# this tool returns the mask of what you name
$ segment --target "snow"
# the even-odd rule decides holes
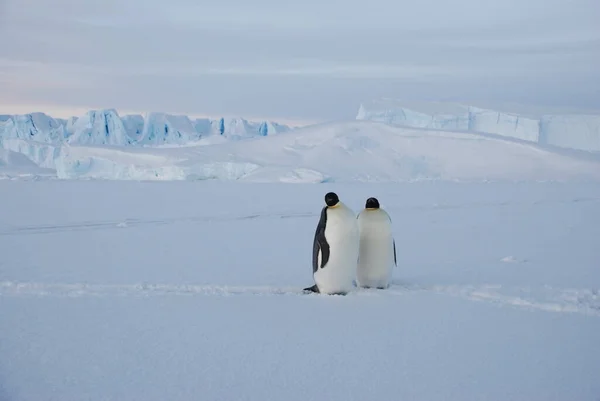
[[[595,400],[600,392],[600,349],[596,335],[600,330],[600,248],[596,245],[600,234],[600,183],[459,183],[435,181],[388,184],[367,183],[308,185],[252,184],[217,182],[1,181],[0,188],[0,399],[13,401],[38,399],[83,400],[290,400],[323,399],[335,401],[395,399],[443,400]],[[391,216],[399,256],[393,284],[388,290],[356,290],[347,296],[299,295],[298,290],[311,284],[312,238],[325,193],[333,189],[357,214],[367,197],[376,196]]]
[[[47,178],[54,176],[54,172],[50,169],[41,168],[24,155],[20,153],[4,149],[0,149],[0,179],[23,179],[36,178],[45,176]]]
[[[22,154],[35,164],[42,168],[49,169],[56,169],[55,160],[59,155],[62,147],[42,142],[31,141],[20,139],[5,139],[2,143],[3,149],[9,151]]]
[[[551,114],[540,112],[519,113],[488,109],[455,103],[433,102],[406,102],[390,99],[384,99],[361,104],[355,119],[374,121],[394,125],[433,129],[455,130],[496,135],[565,148],[596,152],[600,152],[600,115],[582,114]]]
[[[352,121],[316,125],[294,130],[278,135],[204,145],[163,149],[130,147],[117,151],[92,147],[71,147],[62,149],[56,160],[57,176],[62,179],[93,179],[194,180],[219,179],[253,182],[302,182],[309,183],[370,181],[393,182],[436,179],[469,181],[506,180],[565,180],[569,179],[596,180],[600,179],[600,160],[587,160],[540,148],[534,144],[519,143],[472,134],[417,130],[367,121]]]

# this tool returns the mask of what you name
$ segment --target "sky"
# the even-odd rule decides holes
[[[295,1],[269,0],[222,0],[218,1],[163,0],[0,0],[0,114],[45,111],[57,117],[77,116],[90,109],[115,108],[121,113],[159,111],[197,116],[235,116],[301,123],[355,118],[360,103],[383,97],[411,100],[516,103],[553,107],[600,109],[600,3],[596,0],[456,0],[451,2],[444,0],[309,0]]]

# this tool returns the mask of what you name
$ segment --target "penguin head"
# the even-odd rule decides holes
[[[365,208],[368,209],[379,209],[380,207],[380,205],[378,199],[374,197],[371,197],[366,200]]]
[[[339,201],[339,199],[336,193],[332,192],[330,192],[325,195],[325,202],[328,207],[334,207],[338,205]]]

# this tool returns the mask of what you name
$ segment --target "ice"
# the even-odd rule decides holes
[[[106,110],[98,110],[90,111],[75,121],[72,126],[73,132],[68,139],[68,143],[72,144],[87,145],[106,145],[125,146],[132,142],[128,135],[124,125],[115,109],[108,109]]]
[[[219,120],[212,122],[211,131],[232,139],[243,139],[249,137],[274,135],[278,133],[289,131],[289,127],[267,121],[258,124],[250,122],[244,119],[236,118],[223,118]]]
[[[43,142],[38,142],[19,139],[4,139],[2,143],[2,149],[22,154],[35,164],[46,169],[55,169],[55,160],[60,153],[61,147],[59,146]]]
[[[584,183],[479,183],[421,182],[389,184],[333,184],[314,185],[248,184],[216,182],[0,181],[0,399],[5,400],[220,400],[498,400],[595,400],[600,392],[600,349],[597,334],[600,330],[599,214],[600,184]],[[357,290],[346,296],[300,295],[299,290],[311,284],[312,239],[325,192],[333,190],[358,213],[368,196],[376,196],[391,216],[398,250],[398,263],[390,290]]]
[[[289,131],[290,127],[269,121],[253,122],[241,118],[205,119],[193,119],[183,115],[175,115],[157,112],[150,112],[143,115],[125,115],[121,117],[115,109],[91,110],[82,116],[65,119],[55,119],[43,113],[34,113],[22,115],[5,115],[0,120],[0,147],[25,154],[35,163],[43,167],[54,168],[53,160],[38,156],[39,148],[48,149],[47,145],[58,147],[69,145],[128,147],[162,147],[185,146],[220,142],[221,140],[212,137],[221,137],[230,140],[237,140],[276,134]]]
[[[144,119],[142,132],[137,142],[143,145],[183,144],[193,141],[198,140],[200,136],[191,120],[187,116],[179,115],[170,115],[163,113],[148,113]]]
[[[496,111],[470,107],[469,110],[469,125],[468,130],[472,131],[500,135],[533,142],[538,142],[540,133],[539,128],[539,120]]]
[[[558,115],[556,116],[544,116],[540,122],[540,142],[542,143],[556,146],[600,152],[600,116],[588,116],[584,117],[573,115]]]
[[[364,103],[360,105],[356,119],[382,122],[388,124],[431,129],[440,129],[471,132],[498,135],[541,144],[593,152],[600,151],[600,115],[574,114],[550,114],[538,111],[534,112],[519,113],[500,111],[453,103],[431,102],[405,102],[386,99]]]
[[[367,121],[352,121],[316,125],[273,136],[259,137],[242,141],[228,141],[201,146],[166,149],[150,149],[124,148],[118,152],[107,149],[100,150],[92,147],[72,147],[60,153],[57,162],[57,175],[64,179],[87,178],[116,179],[152,179],[167,180],[222,179],[252,182],[354,182],[358,181],[391,182],[422,180],[450,180],[473,181],[500,180],[533,180],[600,179],[600,161],[581,159],[538,148],[532,144],[515,143],[496,138],[488,138],[473,134],[416,130]]]
[[[56,143],[64,140],[67,135],[64,125],[44,113],[30,113],[32,114],[22,115],[10,116],[0,124],[0,143],[8,139],[18,139],[46,143]]]
[[[125,115],[121,117],[124,126],[128,135],[133,141],[133,143],[137,143],[141,137],[144,129],[144,125],[145,121],[144,116],[140,115]]]

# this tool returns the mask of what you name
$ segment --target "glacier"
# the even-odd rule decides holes
[[[449,102],[406,102],[393,99],[380,99],[361,104],[355,118],[359,120],[368,120],[387,124],[428,129],[459,131],[497,135],[508,138],[530,142],[548,146],[591,152],[600,152],[600,115],[588,114],[559,114],[531,113],[516,113],[489,109]]]
[[[291,130],[289,126],[269,121],[252,122],[242,118],[228,117],[217,119],[200,118],[194,119],[184,115],[175,115],[159,112],[149,112],[142,115],[121,115],[114,109],[89,110],[83,116],[66,119],[54,118],[42,112],[19,115],[0,115],[0,148],[23,154],[40,167],[56,169],[55,160],[59,155],[62,147],[69,145],[127,147],[140,147],[181,146],[195,144],[219,143],[218,137],[229,140],[238,140],[261,136],[268,136]]]

